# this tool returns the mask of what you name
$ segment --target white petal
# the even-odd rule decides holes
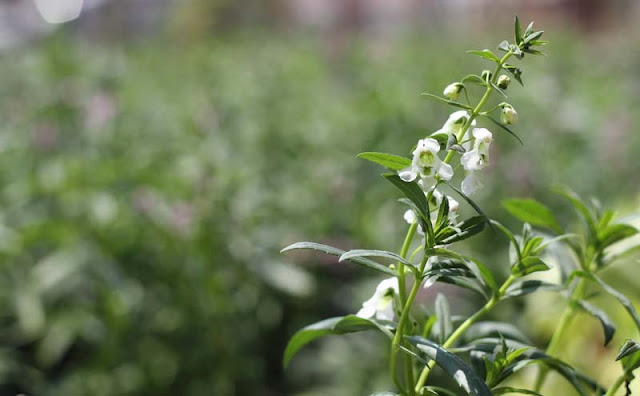
[[[463,193],[468,196],[472,195],[475,191],[483,187],[482,183],[479,180],[475,174],[475,172],[469,172],[463,181],[461,187]]]
[[[375,306],[372,304],[368,304],[369,301],[368,301],[364,303],[362,308],[357,312],[356,316],[368,319],[374,317],[376,313]]]
[[[476,140],[484,142],[489,143],[493,141],[492,134],[488,129],[484,128],[474,128],[472,132],[473,135]]]
[[[483,166],[481,156],[477,149],[476,149],[463,153],[460,161],[464,169],[468,171],[480,170]]]
[[[413,224],[416,220],[416,216],[413,210],[410,209],[406,211],[403,216],[405,221],[409,224]]]
[[[453,172],[454,174],[453,168],[448,164],[444,162],[442,162],[439,167],[437,172],[440,177],[444,180],[450,180],[453,176]]]
[[[459,209],[459,202],[453,198],[448,196],[447,196],[449,207],[450,214],[452,212],[457,212]]]
[[[381,292],[383,295],[386,294],[389,289],[393,290],[395,294],[397,294],[399,289],[398,284],[398,280],[396,277],[392,277],[384,280],[380,282],[376,289],[376,293]]]
[[[436,140],[432,138],[428,138],[423,140],[422,139],[424,150],[430,151],[435,154],[439,152],[440,148],[440,145],[437,140]]]
[[[416,168],[413,165],[398,171],[398,175],[402,180],[406,182],[410,182],[416,179],[418,175]]]
[[[436,181],[435,178],[431,177],[422,177],[419,183],[423,189],[425,191],[429,191],[436,185]]]

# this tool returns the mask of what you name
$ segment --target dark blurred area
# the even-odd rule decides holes
[[[629,216],[639,211],[640,101],[640,2],[581,0],[553,1],[301,0],[5,0],[0,3],[0,303],[0,395],[362,395],[390,387],[386,373],[386,345],[375,335],[321,340],[301,353],[285,373],[280,362],[286,341],[298,328],[327,317],[355,312],[379,279],[373,274],[315,253],[278,254],[280,248],[302,239],[346,248],[399,249],[405,228],[397,193],[380,176],[381,170],[354,157],[361,151],[382,151],[406,155],[419,138],[441,127],[451,109],[419,97],[420,92],[440,93],[447,84],[487,66],[464,50],[494,48],[502,39],[511,39],[514,13],[546,31],[548,57],[524,58],[524,87],[510,86],[510,100],[521,116],[517,128],[525,146],[496,130],[492,164],[483,181],[486,187],[475,199],[490,216],[519,228],[500,207],[501,198],[534,197],[557,209],[567,223],[575,222],[564,205],[548,191],[552,183],[563,183]],[[507,274],[506,243],[487,231],[463,248],[482,256],[499,277]],[[592,359],[616,353],[602,347],[597,325],[586,318],[570,347]],[[541,304],[554,305],[552,297],[518,302],[501,310],[502,318],[515,323],[540,315]],[[637,261],[605,273],[638,302]],[[462,313],[473,311],[477,302],[456,288],[437,287],[420,297],[429,308],[437,290],[447,293]],[[538,343],[547,340],[561,307],[525,331]],[[616,374],[607,365],[596,363],[584,368],[606,380]],[[621,329],[612,345],[618,345],[630,331]],[[608,310],[624,323],[623,315],[614,305]]]

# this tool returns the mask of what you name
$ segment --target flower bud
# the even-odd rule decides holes
[[[497,85],[500,89],[507,89],[511,81],[510,77],[509,77],[505,75],[501,75],[498,80]]]
[[[485,81],[489,81],[493,78],[492,73],[490,70],[483,70],[482,75],[481,73],[481,78]]]
[[[501,115],[501,120],[503,124],[513,124],[517,123],[518,119],[518,115],[514,108],[510,105],[508,104],[504,104]]]
[[[449,99],[454,101],[457,100],[460,93],[464,86],[460,83],[458,82],[454,82],[456,83],[449,84],[444,90],[443,95]]]

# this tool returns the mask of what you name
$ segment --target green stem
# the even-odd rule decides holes
[[[623,375],[619,376],[614,383],[608,390],[605,396],[614,396],[616,392],[625,381],[627,377],[627,373],[623,373]]]
[[[564,334],[570,325],[577,311],[574,301],[582,298],[586,284],[585,279],[580,279],[573,290],[569,299],[569,303],[562,316],[559,323],[554,332],[546,350],[546,354],[553,356],[557,354],[560,343]],[[548,368],[545,366],[541,366],[538,372],[537,378],[533,390],[539,392],[543,386],[549,372]]]
[[[398,280],[400,304],[403,308],[405,306],[407,301],[406,290],[406,274],[403,262],[397,262],[398,274]],[[401,258],[406,258],[412,241],[418,226],[418,222],[413,222],[409,228],[401,249],[400,254]],[[414,384],[413,370],[411,358],[408,355],[403,357],[405,376],[405,384]],[[396,386],[399,381],[396,378]],[[395,368],[393,373],[395,379]],[[395,354],[392,349],[392,354]]]
[[[397,371],[397,357],[400,343],[403,341],[404,327],[409,317],[410,310],[414,300],[419,290],[421,283],[421,278],[416,277],[415,281],[404,305],[393,340],[392,341],[390,356],[390,373],[397,387],[404,392],[403,388],[399,382],[396,375]],[[419,267],[419,274],[423,273],[429,256],[425,255]],[[408,384],[410,395],[413,395],[413,390],[409,384]]]
[[[505,281],[496,294],[478,311],[463,322],[448,338],[441,346],[445,349],[452,346],[468,329],[471,326],[492,309],[500,300],[506,291],[506,290],[516,278],[514,276],[510,275]],[[431,370],[435,365],[435,361],[431,360],[424,368],[415,387],[415,392],[420,392],[420,390],[425,384]]]

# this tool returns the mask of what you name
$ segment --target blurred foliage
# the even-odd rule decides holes
[[[3,308],[0,323],[0,394],[69,395],[205,395],[286,394],[296,389],[319,387],[318,394],[360,394],[385,384],[382,362],[361,336],[348,348],[345,340],[326,340],[321,354],[311,360],[302,353],[285,379],[280,363],[285,341],[296,328],[334,314],[354,312],[368,292],[363,272],[315,255],[281,256],[278,249],[299,239],[323,241],[346,248],[376,246],[396,250],[403,234],[402,208],[393,189],[378,176],[381,170],[354,157],[358,152],[382,150],[399,154],[426,133],[437,129],[446,120],[448,108],[419,97],[420,91],[439,91],[455,78],[486,66],[464,53],[466,42],[439,42],[426,35],[390,40],[353,40],[343,44],[265,34],[230,36],[199,44],[177,45],[163,41],[99,47],[64,33],[0,57],[0,298]],[[535,196],[557,208],[558,200],[547,201],[550,182],[565,182],[580,192],[598,196],[607,204],[634,206],[629,199],[638,193],[640,138],[633,127],[640,122],[640,52],[606,44],[587,46],[571,37],[555,38],[548,59],[532,61],[523,77],[530,91],[508,88],[522,121],[517,127],[525,146],[496,130],[495,159],[478,199],[491,217],[503,217],[498,200],[506,196]],[[487,234],[473,246],[492,259],[504,256],[503,242]],[[357,376],[347,378],[331,366],[359,368]]]

